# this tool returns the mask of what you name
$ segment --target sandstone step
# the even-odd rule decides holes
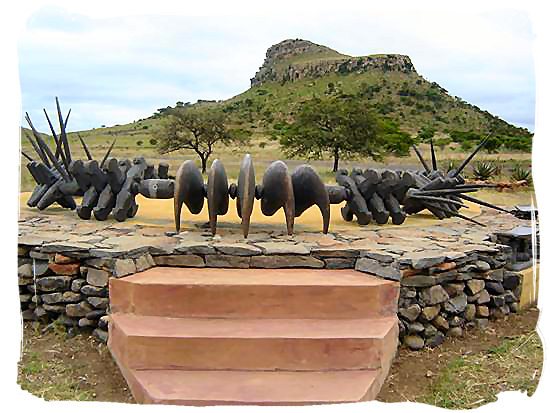
[[[398,340],[397,316],[374,319],[347,320],[287,319],[188,319],[120,314],[113,314],[109,327],[109,347],[117,359],[127,367],[138,369],[163,369],[168,368],[204,370],[212,369],[269,370],[319,370],[342,369],[372,369],[381,367],[385,349],[395,348]]]
[[[174,370],[133,370],[123,369],[123,373],[138,403],[153,404],[200,405],[247,405],[294,405],[353,402],[373,400],[378,392],[376,383],[382,380],[379,370],[332,371],[328,372],[293,372],[239,371],[196,371]]]
[[[123,312],[143,315],[177,317],[258,318],[337,318],[344,319],[392,316],[396,313],[399,290],[398,283],[351,270],[279,269],[231,269],[155,267],[146,271],[123,278],[110,280],[110,303],[112,312]]]

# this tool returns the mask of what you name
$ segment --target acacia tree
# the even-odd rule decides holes
[[[190,149],[197,153],[201,161],[202,174],[206,172],[207,164],[208,159],[212,153],[215,145],[220,144],[228,145],[233,143],[240,144],[248,139],[249,134],[241,129],[230,129],[227,125],[227,116],[222,112],[209,109],[199,109],[193,108],[177,107],[167,111],[167,118],[157,134],[159,143],[158,149],[161,154],[183,149]]]
[[[384,151],[384,143],[378,119],[368,108],[365,102],[353,96],[339,96],[324,98],[323,99],[316,97],[303,103],[300,108],[294,122],[281,130],[280,142],[286,154],[291,157],[302,156],[312,159],[319,159],[329,154],[333,159],[333,171],[337,172],[340,159],[350,158],[357,155],[379,159]]]

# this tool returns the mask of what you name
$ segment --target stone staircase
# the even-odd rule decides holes
[[[375,399],[388,372],[398,344],[397,305],[399,284],[351,270],[272,269],[233,269],[156,267],[122,279],[110,279],[110,294],[111,316],[108,346],[138,403],[198,405],[237,404],[285,405],[354,402]]]

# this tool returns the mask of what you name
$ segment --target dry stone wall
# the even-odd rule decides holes
[[[504,245],[478,245],[463,252],[451,251],[427,251],[400,255],[392,252],[349,246],[312,246],[306,243],[293,243],[282,241],[264,241],[253,244],[239,243],[215,243],[191,241],[180,243],[177,249],[165,250],[157,248],[137,249],[126,255],[119,251],[98,253],[94,256],[81,250],[62,251],[57,248],[22,245],[18,248],[18,278],[22,315],[25,320],[35,320],[45,323],[59,323],[67,327],[71,335],[82,329],[90,329],[99,340],[106,341],[108,336],[109,293],[109,277],[123,277],[157,266],[234,268],[299,268],[354,269],[401,283],[398,315],[401,343],[413,349],[438,346],[448,336],[461,336],[466,328],[485,328],[491,318],[498,318],[517,311],[521,288],[521,274],[505,269],[511,257],[511,248]]]
[[[414,350],[426,347],[434,347],[442,343],[446,337],[461,337],[465,329],[474,328],[486,329],[490,320],[503,317],[518,310],[521,293],[521,273],[509,271],[506,267],[509,262],[511,248],[501,245],[500,252],[471,253],[457,259],[438,262],[434,259],[431,263],[424,261],[415,261],[402,267],[402,273],[398,315],[399,319],[400,339],[403,344]]]

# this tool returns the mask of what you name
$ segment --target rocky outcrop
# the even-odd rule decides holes
[[[327,47],[300,39],[293,39],[284,41],[270,47],[267,51],[263,65],[251,80],[251,86],[259,85],[268,81],[273,81],[282,83],[299,80],[308,77],[314,78],[323,76],[329,73],[339,73],[344,74],[354,72],[364,72],[368,70],[399,71],[407,73],[416,72],[410,58],[404,55],[394,54],[381,54],[368,56],[354,57],[343,55]],[[300,60],[301,56],[310,56],[311,59]]]

